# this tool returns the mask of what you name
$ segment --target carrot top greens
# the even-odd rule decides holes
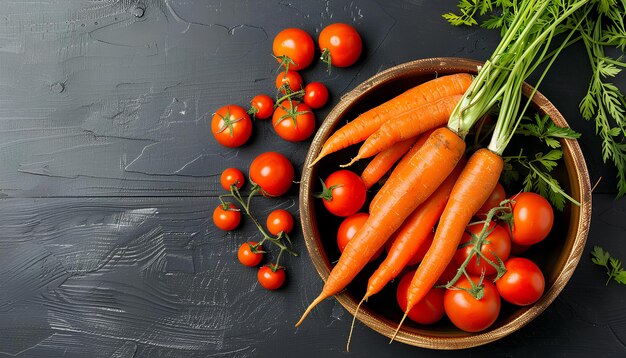
[[[490,60],[486,63],[483,77],[488,77],[488,81],[477,83],[477,87],[489,87],[481,92],[476,87],[459,109],[463,116],[456,116],[456,124],[462,134],[476,119],[474,113],[479,113],[502,101],[501,117],[517,115],[519,96],[513,91],[541,62],[548,61],[548,67],[563,48],[580,41],[586,50],[592,73],[588,89],[579,106],[581,114],[587,120],[594,119],[597,133],[602,139],[603,161],[612,161],[617,170],[617,182],[618,197],[626,196],[626,100],[620,89],[610,82],[626,65],[626,61],[607,55],[606,51],[616,48],[622,52],[626,50],[625,0],[539,0],[529,1],[507,0],[460,0],[458,4],[459,14],[450,13],[443,15],[452,25],[478,25],[477,18],[482,17],[481,26],[490,29],[500,28],[503,37],[502,42]],[[505,147],[520,119],[508,119],[500,122],[489,148],[498,151]],[[560,42],[556,50],[548,49],[551,42]]]

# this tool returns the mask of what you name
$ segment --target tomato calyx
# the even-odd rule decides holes
[[[329,49],[325,48],[323,48],[321,53],[320,60],[325,63],[327,64],[327,71],[330,75],[333,66],[332,65],[332,59],[331,54]]]
[[[291,98],[289,100],[288,98],[290,108],[284,107],[281,102],[278,107],[282,108],[286,113],[279,118],[274,124],[276,127],[279,123],[288,118],[291,118],[293,122],[294,127],[297,128],[297,117],[304,114],[311,113],[310,111],[298,111],[298,103],[294,104]]]
[[[272,272],[275,272],[281,269],[285,270],[285,267],[277,265],[279,264],[277,263],[270,263],[265,266],[269,267]]]
[[[281,107],[281,103],[286,100],[295,100],[301,102],[305,94],[305,90],[301,89],[297,91],[292,91],[288,84],[283,84],[278,90],[278,94],[283,93],[283,96],[277,98],[276,102],[274,105],[274,109]]]
[[[234,133],[233,124],[243,120],[242,116],[233,120],[231,118],[230,110],[229,108],[224,116],[219,113],[215,113],[214,115],[216,114],[221,118],[223,122],[216,133],[217,134],[224,132],[227,129],[229,129],[229,133],[231,137],[234,137]]]
[[[324,182],[320,177],[320,179],[322,186],[322,191],[314,194],[314,197],[323,199],[323,200],[327,201],[331,201],[333,198],[332,191],[336,188],[343,186],[343,184],[336,184],[329,187],[326,187],[326,186]]]
[[[289,71],[289,66],[292,65],[297,65],[289,56],[285,55],[276,56],[272,55],[279,63],[279,70],[282,66],[283,67],[285,72]]]
[[[461,290],[466,292],[472,296],[475,300],[481,300],[484,296],[485,292],[484,291],[484,287],[483,283],[484,279],[484,275],[481,275],[479,279],[478,283],[474,283],[472,279],[468,275],[467,277],[470,284],[470,288],[459,287],[453,285],[446,288],[456,290]]]

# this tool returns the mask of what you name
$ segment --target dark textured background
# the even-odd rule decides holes
[[[308,257],[301,233],[293,235],[300,258],[287,258],[288,283],[281,291],[267,292],[256,283],[256,271],[236,263],[236,249],[246,238],[257,237],[250,223],[228,235],[214,228],[209,216],[218,202],[220,172],[229,165],[245,169],[255,155],[270,149],[287,154],[299,173],[309,143],[291,144],[278,139],[266,122],[257,122],[252,140],[239,150],[217,146],[210,133],[209,115],[225,103],[245,105],[258,92],[272,93],[276,64],[270,55],[272,37],[284,27],[301,27],[316,37],[323,26],[337,21],[353,23],[364,39],[364,54],[356,66],[326,74],[320,63],[302,73],[306,81],[322,80],[332,91],[331,105],[315,113],[320,123],[340,95],[381,70],[414,59],[439,56],[457,56],[485,60],[496,45],[499,34],[480,29],[452,28],[439,15],[453,9],[456,1],[202,1],[162,0],[122,1],[0,1],[0,357],[219,357],[422,356],[626,356],[626,288],[614,284],[604,287],[605,274],[589,261],[589,249],[597,243],[626,260],[626,200],[614,201],[614,170],[602,163],[592,124],[581,121],[577,107],[588,81],[585,52],[579,47],[568,49],[541,88],[577,131],[584,132],[580,142],[587,159],[593,183],[603,177],[594,195],[592,225],[583,259],[568,286],[544,314],[520,331],[487,346],[456,352],[436,352],[395,343],[357,323],[350,354],[344,352],[351,317],[334,299],[322,303],[298,330],[292,325],[323,285]],[[287,197],[272,200],[259,198],[253,203],[260,218],[279,206],[298,216],[297,186]],[[616,81],[626,91],[624,75]]]

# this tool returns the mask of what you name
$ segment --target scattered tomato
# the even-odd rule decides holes
[[[257,119],[263,120],[268,118],[272,116],[274,109],[274,103],[273,99],[269,96],[264,94],[259,94],[254,97],[251,101],[251,107],[248,111],[248,113]]]
[[[545,279],[543,274],[539,267],[533,262],[525,258],[512,258],[505,262],[505,266],[507,271],[503,276],[496,280],[496,286],[498,291],[503,299],[515,305],[524,306],[535,303],[543,294],[545,286]]]
[[[263,195],[273,197],[279,196],[285,194],[290,188],[294,178],[294,168],[290,161],[282,154],[275,152],[265,152],[256,157],[250,165],[249,176],[251,181],[260,187]]]
[[[286,276],[285,271],[283,267],[278,267],[274,272],[269,265],[265,265],[259,269],[257,277],[259,282],[265,289],[270,290],[275,290],[281,287],[284,283]]]
[[[252,131],[252,122],[245,109],[237,105],[232,104],[219,108],[212,118],[211,126],[213,135],[219,143],[227,147],[238,147],[244,144],[250,138]]]
[[[366,198],[366,189],[365,185],[359,176],[353,172],[348,170],[338,170],[330,175],[324,183],[324,188],[322,192],[316,196],[321,198],[324,205],[331,214],[342,217],[347,217],[359,211],[365,202]]]
[[[483,256],[478,259],[475,253],[466,267],[466,271],[470,274],[479,276],[483,272],[488,276],[496,273],[497,269],[483,258],[486,258],[496,265],[499,265],[498,257],[503,263],[509,258],[511,247],[511,242],[510,237],[506,229],[499,225],[491,222],[487,230],[487,235],[482,244],[480,250]],[[475,245],[475,241],[483,228],[483,222],[467,225],[466,231],[461,238],[459,249],[456,252],[454,258],[460,266],[472,252]]]
[[[275,130],[280,137],[291,142],[299,142],[307,139],[314,133],[316,124],[314,114],[306,104],[295,101],[285,100],[276,109],[273,114],[272,123]]]
[[[487,200],[483,205],[477,212],[476,216],[482,217],[486,216],[490,209],[498,207],[501,202],[506,199],[506,193],[502,184],[498,182],[496,186],[490,195]]]
[[[315,50],[315,46],[313,40],[309,34],[302,29],[294,28],[287,28],[278,33],[275,37],[273,43],[273,52],[278,61],[284,63],[283,57],[286,56],[294,62],[289,64],[289,68],[295,70],[301,70],[309,66],[313,61]]]
[[[219,204],[215,209],[213,213],[213,220],[215,225],[220,229],[225,231],[229,231],[235,229],[239,224],[241,220],[241,214],[234,204],[230,203],[226,203],[225,205]]]
[[[305,92],[303,101],[310,107],[315,109],[323,107],[327,103],[329,96],[328,90],[326,86],[320,82],[313,82],[308,84],[305,88]]]
[[[270,233],[277,236],[281,231],[287,234],[292,231],[294,225],[294,221],[292,215],[287,211],[283,209],[276,209],[269,214],[266,221],[266,225]]]
[[[337,232],[337,243],[339,251],[342,253],[350,240],[354,237],[356,233],[363,225],[369,217],[369,213],[356,213],[345,218],[340,225]],[[384,248],[381,248],[373,255],[369,262],[374,262],[382,253]]]
[[[428,293],[408,312],[407,316],[412,320],[418,323],[425,324],[432,324],[437,322],[445,315],[444,304],[444,299],[445,289],[435,287],[430,289]],[[396,297],[398,304],[403,312],[405,312],[407,305],[407,296],[408,288],[415,273],[415,269],[404,274],[398,285],[396,292]]]
[[[501,303],[500,296],[494,284],[488,280],[483,280],[483,297],[479,300],[473,297],[472,294],[462,289],[471,289],[471,283],[467,277],[462,276],[455,284],[453,288],[447,289],[444,295],[444,306],[446,314],[455,326],[460,329],[469,332],[479,332],[491,326],[496,320],[500,311]],[[472,281],[475,285],[479,283],[479,277],[472,277]]]
[[[290,70],[288,71],[284,71],[279,73],[276,78],[275,84],[277,89],[281,89],[281,93],[285,93],[283,86],[287,84],[292,92],[298,91],[302,89],[304,85],[303,79],[299,73],[295,71]]]
[[[322,51],[322,60],[325,62],[337,67],[346,67],[355,63],[361,54],[362,48],[362,40],[355,28],[347,24],[340,23],[337,23],[326,26],[320,33],[318,41],[319,46]]]
[[[554,220],[554,215],[553,210],[549,202],[542,196],[538,194],[530,192],[523,192],[512,197],[513,222],[511,233],[511,238],[513,242],[523,245],[533,245],[545,239],[551,231]]]
[[[246,266],[251,267],[257,266],[263,258],[263,250],[262,246],[258,246],[254,249],[251,247],[258,243],[251,241],[242,244],[239,248],[238,253],[238,259],[240,263]]]
[[[230,191],[231,185],[235,185],[237,189],[241,189],[243,185],[245,180],[244,175],[239,169],[235,168],[228,168],[223,171],[221,175],[220,180],[221,185],[225,190]]]

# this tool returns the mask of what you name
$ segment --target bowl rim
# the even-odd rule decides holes
[[[551,286],[547,287],[539,301],[499,327],[481,332],[445,337],[429,335],[427,331],[404,326],[394,340],[419,347],[446,350],[468,348],[485,344],[501,338],[524,326],[541,313],[553,302],[572,276],[575,269],[583,253],[591,219],[591,189],[590,180],[582,151],[576,139],[563,139],[562,144],[565,164],[571,185],[571,195],[582,203],[579,207],[572,205],[571,218],[566,237],[576,235],[560,272]],[[436,73],[469,72],[475,74],[483,62],[466,58],[450,57],[437,57],[414,60],[391,67],[369,78],[341,97],[339,101],[327,115],[312,141],[304,163],[300,185],[299,198],[300,221],[307,250],[315,267],[323,281],[327,280],[332,266],[327,257],[319,251],[321,240],[315,222],[314,199],[308,194],[312,191],[316,181],[317,166],[309,167],[319,152],[323,143],[332,132],[341,114],[370,91],[401,75],[406,75],[412,72],[425,73],[429,70]],[[397,323],[384,318],[378,318],[366,307],[362,306],[357,317],[364,324],[390,339]],[[537,90],[533,97],[533,103],[539,112],[547,113],[558,126],[569,127],[565,119],[552,103]],[[345,290],[334,296],[353,316],[358,301]],[[533,89],[529,84],[524,84],[523,91],[525,96],[531,96]]]

